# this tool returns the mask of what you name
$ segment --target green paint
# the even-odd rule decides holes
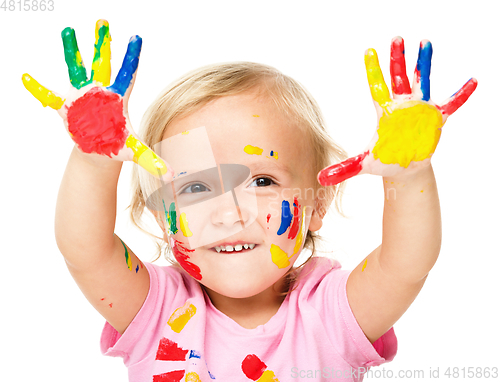
[[[93,62],[94,63],[100,59],[101,53],[101,48],[103,44],[105,37],[109,36],[109,26],[105,25],[103,25],[99,28],[98,35],[99,35],[98,42],[94,45],[95,49],[94,57]],[[91,77],[89,81],[89,82],[93,82],[94,73],[94,69],[91,72]]]
[[[127,265],[130,271],[131,269],[132,271],[132,266],[131,259],[129,255],[128,250],[126,246],[122,240],[120,239],[121,242],[125,250],[125,257]]]
[[[74,30],[69,27],[62,30],[61,36],[63,41],[65,56],[65,60],[68,67],[68,71],[71,83],[75,88],[79,89],[84,86],[90,83],[87,79],[87,74],[79,51],[75,34]]]
[[[169,228],[171,234],[174,234],[178,232],[178,229],[176,225],[176,217],[175,202],[170,203],[169,212],[167,216],[170,227]]]

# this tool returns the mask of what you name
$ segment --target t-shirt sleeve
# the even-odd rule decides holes
[[[144,263],[150,277],[150,289],[143,305],[122,336],[106,321],[101,337],[100,345],[102,354],[107,356],[122,357],[127,366],[140,361],[150,351],[152,342],[157,338],[157,333],[161,328],[161,323],[165,319],[163,311],[163,307],[175,302],[179,295],[186,294],[182,287],[183,283],[183,279],[179,272],[172,270],[172,267],[162,267],[148,263]]]
[[[364,334],[351,309],[347,298],[346,285],[350,271],[342,270],[336,261],[332,270],[324,276],[315,290],[314,297],[315,303],[325,325],[325,329],[332,344],[336,347],[339,354],[353,367],[364,367],[377,366],[393,359],[397,351],[397,340],[393,328],[389,329],[385,334],[372,344]]]

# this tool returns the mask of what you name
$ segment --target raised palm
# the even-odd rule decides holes
[[[370,48],[365,54],[365,64],[371,93],[377,112],[378,125],[374,136],[363,153],[322,170],[318,175],[319,182],[323,185],[335,185],[353,176],[367,173],[384,176],[393,176],[405,171],[411,171],[428,165],[438,143],[442,127],[449,116],[462,106],[478,85],[476,79],[471,79],[454,95],[439,105],[431,101],[429,80],[432,52],[432,44],[425,40],[421,42],[419,54],[412,87],[410,87],[406,72],[404,53],[404,40],[400,37],[392,39],[391,50],[391,79],[393,98],[391,98],[380,68],[376,51]]]
[[[110,87],[111,69],[110,61],[111,57],[109,26],[106,20],[99,20],[96,24],[96,37],[95,50],[90,79],[88,79],[77,44],[75,33],[72,28],[66,28],[61,32],[71,85],[70,91],[64,98],[42,86],[28,74],[24,74],[22,79],[25,86],[44,106],[49,106],[58,111],[71,137],[81,151],[88,154],[96,154],[122,161],[132,160],[152,174],[165,180],[173,176],[173,170],[148,147],[139,140],[132,128],[128,114],[128,102],[136,76],[142,43],[142,39],[137,35],[130,39],[123,63],[114,83]]]

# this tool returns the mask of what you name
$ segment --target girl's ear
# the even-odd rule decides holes
[[[323,199],[319,200],[317,197],[315,200],[315,206],[313,212],[312,210],[311,218],[308,229],[311,231],[317,231],[321,228],[323,223],[323,219],[326,213],[325,201]]]

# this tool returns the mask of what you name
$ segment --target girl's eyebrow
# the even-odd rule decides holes
[[[277,171],[283,173],[288,176],[292,176],[292,172],[288,166],[282,162],[278,162],[277,160],[271,158],[271,159],[249,163],[248,166],[251,170],[251,174],[257,173],[259,172],[272,170]]]

